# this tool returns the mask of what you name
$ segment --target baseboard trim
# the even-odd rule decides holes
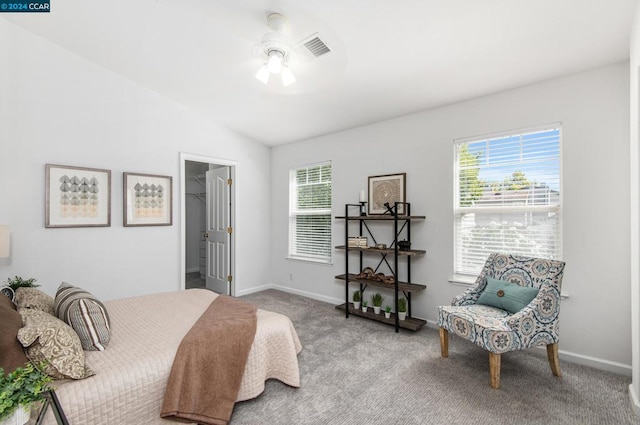
[[[273,285],[269,284],[256,287],[255,287],[237,291],[235,295],[236,296],[238,297],[255,293],[270,289],[273,289]]]
[[[563,350],[559,350],[559,359],[572,363],[579,364],[601,370],[614,373],[619,375],[632,376],[632,369],[630,365],[620,363],[594,357]],[[541,351],[535,350],[534,352],[542,356],[546,356],[546,347],[542,346],[538,347]],[[437,329],[438,327],[436,321],[427,320],[427,327]],[[640,410],[640,403],[638,407]]]
[[[599,358],[594,357],[563,350],[559,350],[559,355],[560,359],[568,362],[579,364],[597,369],[606,371],[621,375],[632,376],[632,367],[628,365]],[[243,291],[237,296],[239,296],[262,291],[268,289],[274,289],[329,303],[335,305],[342,304],[345,300],[317,294],[276,284],[270,284]],[[634,393],[632,400],[634,410],[640,417],[640,401]],[[420,318],[427,321],[427,328],[438,329],[437,321]],[[539,354],[547,356],[545,347],[538,347],[545,352]]]
[[[321,295],[310,292],[300,290],[288,287],[275,284],[272,284],[270,288],[275,289],[285,292],[290,293],[325,302],[335,305],[344,303],[344,299],[340,299]]]
[[[629,384],[629,395],[632,408],[635,414],[640,417],[640,401],[633,385],[632,383],[630,386]]]

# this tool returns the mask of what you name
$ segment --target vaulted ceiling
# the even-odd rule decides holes
[[[52,0],[51,14],[2,14],[2,17],[69,50],[252,138],[272,146],[304,139],[500,91],[628,59],[630,27],[636,0],[321,0],[114,0],[107,2],[80,0]],[[266,86],[253,77],[265,59],[259,42],[268,30],[266,17],[270,11],[287,15],[290,27],[289,39],[292,45],[316,33],[332,51],[315,59],[296,49],[289,62],[298,82],[285,88],[274,78]]]

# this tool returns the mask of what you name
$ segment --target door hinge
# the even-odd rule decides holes
[[[209,237],[209,234],[205,232],[204,234],[203,232],[203,236],[205,239]]]
[[[230,234],[234,233],[233,232],[233,227],[228,227],[227,229],[227,233]]]
[[[230,178],[228,180],[227,178],[227,183],[230,187],[232,184],[232,179]]]
[[[227,278],[227,280],[229,283],[232,282],[233,277],[231,276],[233,275],[228,275]]]

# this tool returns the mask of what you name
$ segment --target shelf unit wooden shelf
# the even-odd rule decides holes
[[[346,310],[345,305],[349,305],[349,314],[377,321],[388,325],[395,326],[396,318],[395,313],[391,313],[391,319],[386,319],[383,312],[379,314],[374,313],[371,308],[366,312],[364,312],[360,309],[355,309],[352,303],[346,303],[348,304],[341,304],[335,307],[336,309],[344,311]],[[411,317],[408,317],[404,320],[399,320],[399,328],[416,331],[426,324],[424,320]]]
[[[370,279],[360,279],[355,277],[355,274],[350,274],[348,281],[353,282],[361,283],[368,286],[373,286],[385,288],[390,289],[395,289],[395,284],[391,283],[386,283]],[[426,285],[423,285],[405,282],[400,281],[398,284],[398,290],[405,292],[418,292],[426,289]],[[339,280],[347,280],[346,276],[342,274],[334,277]]]
[[[345,245],[335,246],[336,250],[344,251],[346,256],[345,267],[345,273],[335,276],[336,280],[345,281],[345,303],[335,307],[345,312],[346,319],[350,314],[395,326],[396,333],[401,329],[417,330],[427,323],[423,320],[412,317],[411,306],[412,294],[426,289],[426,285],[411,283],[411,259],[427,254],[425,250],[413,249],[403,250],[399,248],[398,241],[400,234],[404,231],[406,235],[406,241],[411,242],[411,222],[424,220],[426,216],[415,216],[410,214],[410,203],[395,203],[391,211],[398,211],[398,205],[404,205],[407,215],[396,215],[392,214],[380,215],[349,215],[349,209],[357,207],[360,212],[362,204],[345,204],[345,216],[338,216],[334,218],[345,220]],[[383,314],[376,314],[371,311],[364,312],[360,309],[355,309],[349,298],[349,284],[357,284],[364,297],[364,291],[369,287],[376,287],[388,289],[394,292],[393,303],[394,310],[398,312],[398,305],[399,293],[403,293],[407,300],[407,318],[401,321],[394,312],[390,319],[386,319]],[[349,222],[357,222],[359,226],[359,232],[357,236],[363,237],[365,230],[374,242],[377,243],[372,231],[366,223],[371,222],[387,222],[393,225],[393,239],[387,248],[382,249],[369,246],[365,247],[357,247],[349,246],[350,230]],[[376,271],[383,263],[387,265],[391,271],[393,278],[393,283],[386,283],[378,280],[357,278],[357,273],[349,273],[349,254],[357,254],[359,258],[359,273],[363,268],[363,260],[364,256],[378,255],[380,259]],[[402,270],[406,270],[407,281],[398,281],[400,258],[404,264]]]

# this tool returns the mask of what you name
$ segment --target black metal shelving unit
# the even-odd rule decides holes
[[[412,216],[410,210],[410,203],[402,202],[396,202],[393,207],[389,207],[389,213],[384,215],[349,215],[350,209],[362,210],[362,204],[345,204],[345,216],[336,216],[336,219],[345,219],[345,244],[334,248],[345,251],[345,273],[334,277],[338,280],[345,281],[345,303],[335,307],[346,312],[344,317],[349,318],[350,314],[395,326],[396,333],[401,328],[413,330],[417,330],[426,324],[426,321],[412,317],[411,305],[412,293],[426,289],[426,285],[411,283],[411,261],[413,257],[424,255],[427,251],[414,249],[404,250],[399,249],[398,240],[402,232],[406,230],[406,240],[411,242],[411,221],[425,220],[425,216]],[[368,286],[380,287],[394,290],[394,312],[391,319],[386,319],[383,314],[377,314],[366,312],[354,308],[349,299],[349,283],[359,284],[359,289],[363,294]],[[349,247],[349,224],[349,223],[356,220],[359,224],[359,236],[366,236],[364,232],[372,239],[374,246],[378,243],[367,222],[393,222],[393,241],[385,250],[372,247]],[[370,279],[357,278],[357,273],[349,273],[349,256],[351,252],[359,253],[359,273],[363,268],[364,255],[372,253],[381,257],[375,269],[376,272],[384,263],[388,266],[393,276],[393,283],[386,283]],[[397,315],[398,307],[399,292],[402,292],[407,300],[407,318],[401,321]],[[400,257],[406,262],[407,282],[399,281]],[[406,215],[397,215],[398,205],[404,205]],[[387,257],[393,255],[392,264]]]

